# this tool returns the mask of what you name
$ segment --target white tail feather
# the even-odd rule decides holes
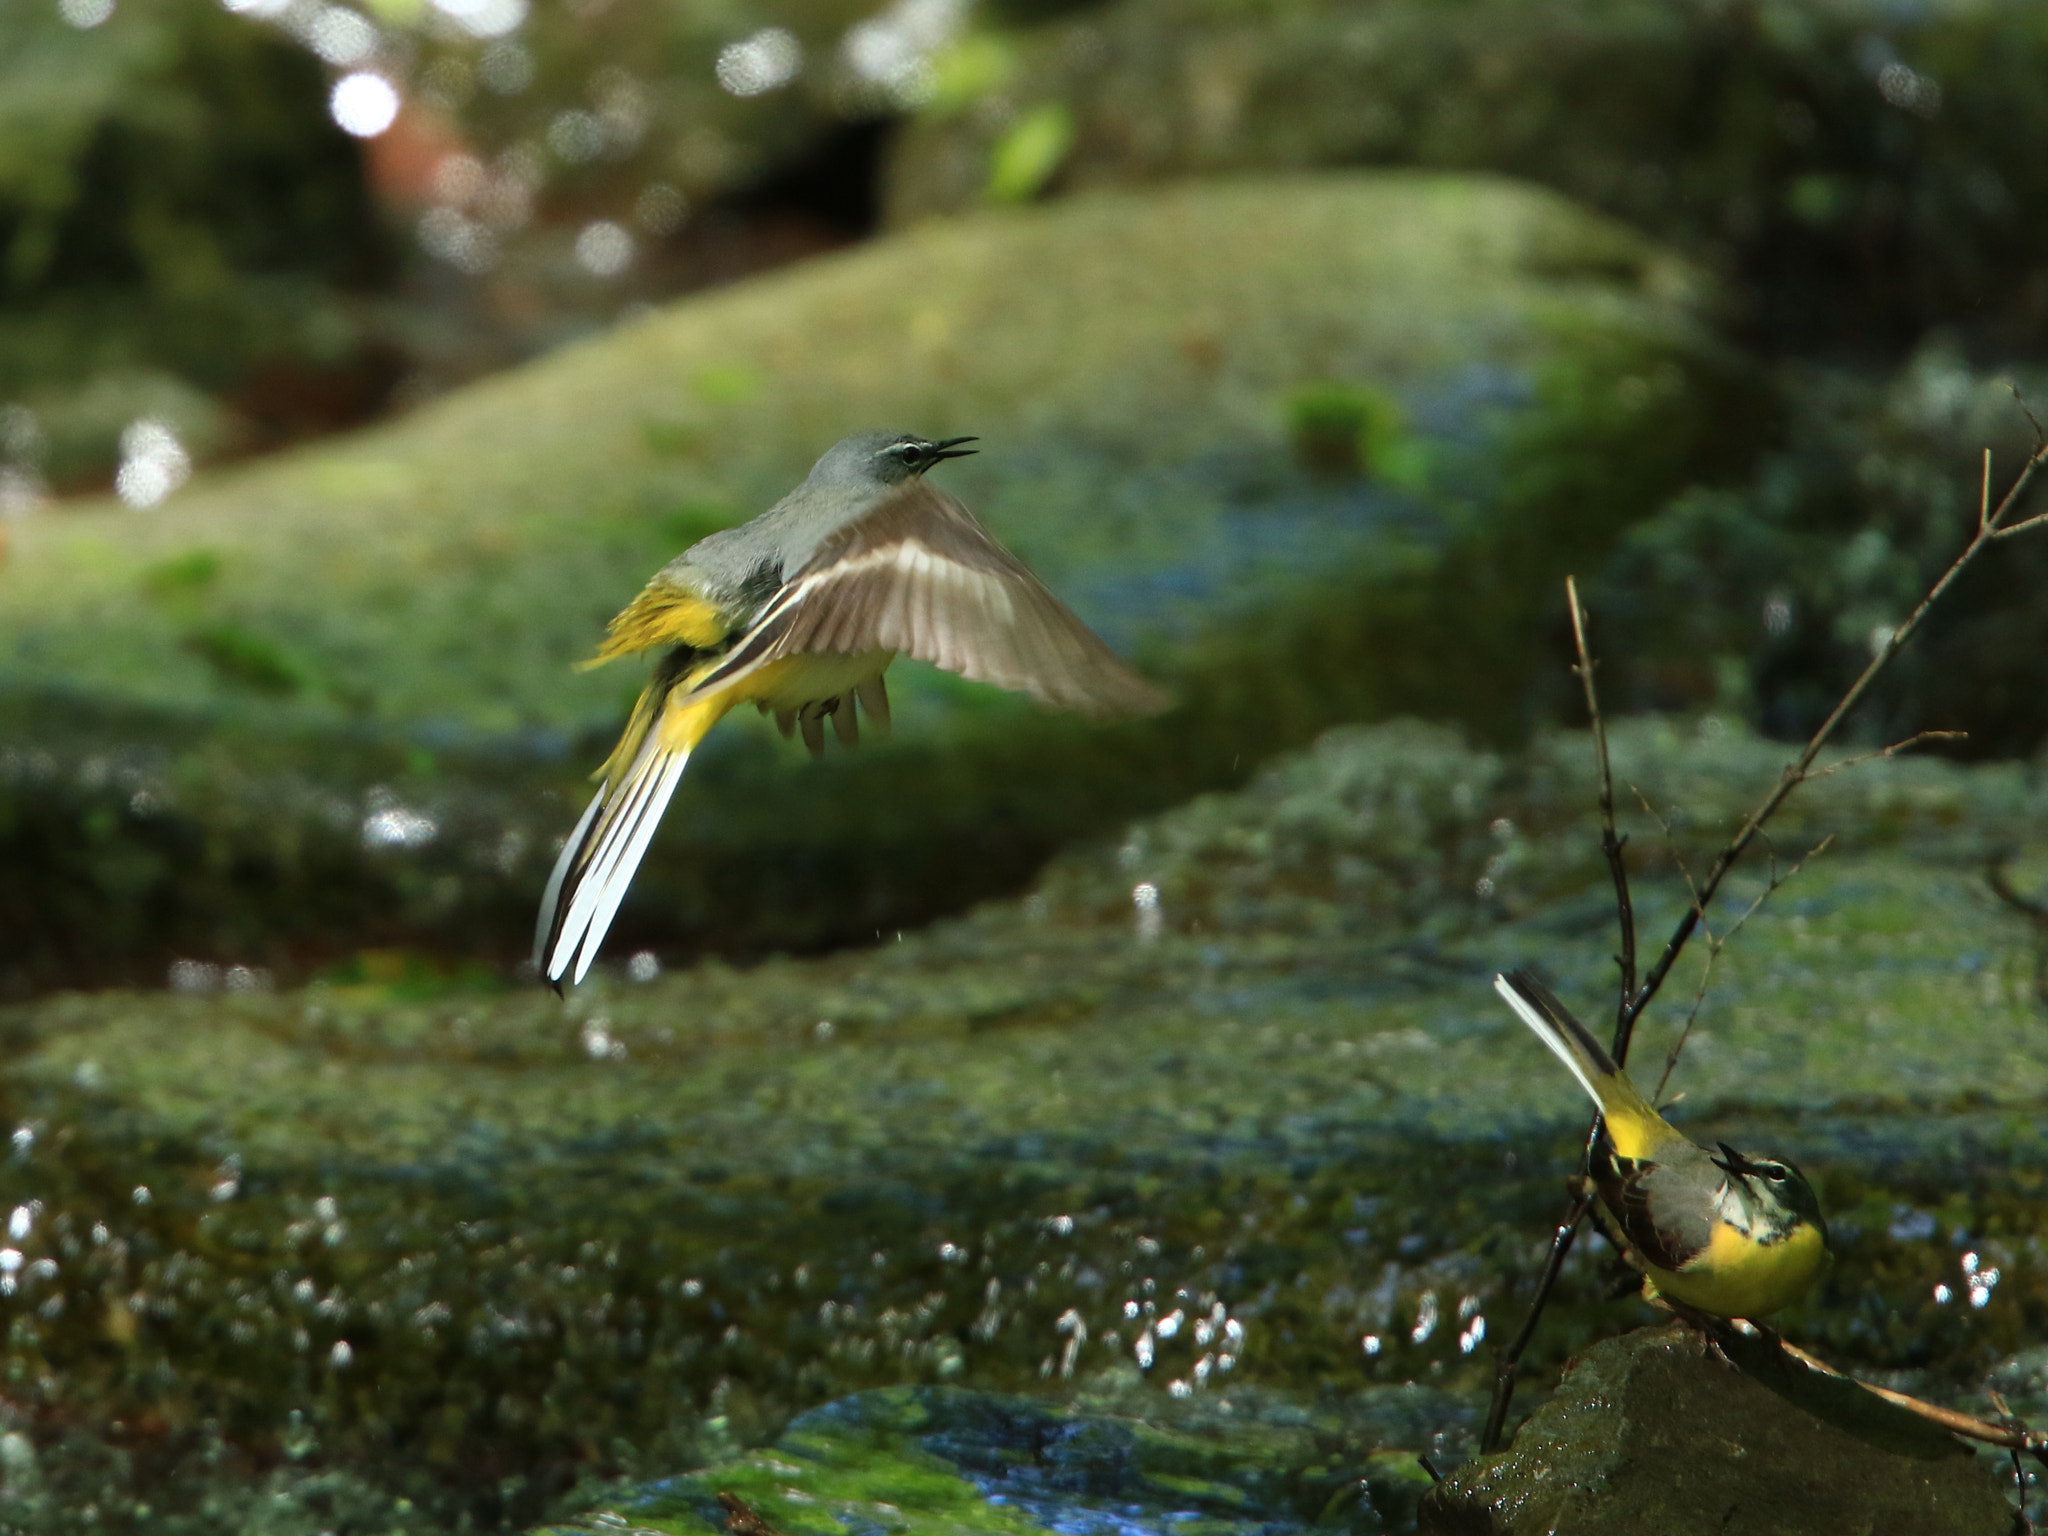
[[[541,900],[535,935],[533,960],[537,969],[543,967],[547,961],[546,947],[565,881],[581,850],[591,824],[605,802],[605,792],[601,788],[593,797],[565,842],[553,867]]]
[[[689,751],[667,752],[649,746],[610,797],[601,792],[579,826],[550,884],[550,892],[558,897],[569,880],[568,908],[542,967],[549,982],[558,982],[575,962],[572,984],[583,980],[627,890],[687,762]],[[609,811],[598,834],[596,846],[585,852],[581,846],[600,807]],[[544,901],[544,911],[552,912],[552,905]]]
[[[1495,989],[1522,1020],[1555,1055],[1567,1066],[1597,1107],[1604,1113],[1606,1106],[1574,1044],[1546,1015],[1523,997],[1505,975],[1496,975]]]
[[[640,863],[684,769],[689,753],[679,751],[662,764],[658,778],[639,813],[631,835],[606,875],[577,960],[572,981],[580,984],[587,972]]]

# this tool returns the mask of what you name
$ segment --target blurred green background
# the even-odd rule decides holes
[[[1591,987],[1606,909],[1584,822],[1561,578],[1576,573],[1593,613],[1602,680],[1690,849],[1807,733],[1969,536],[1985,447],[2002,489],[2048,412],[2048,12],[2011,0],[449,0],[0,0],[0,971],[17,1211],[0,1450],[0,1530],[148,1530],[500,1530],[774,1438],[799,1409],[893,1380],[1032,1388],[1084,1313],[1098,1352],[1123,1297],[1053,1284],[1000,1342],[994,1285],[1026,1285],[1047,1216],[1076,1212],[1097,1280],[1168,1245],[1188,1292],[1273,1322],[1244,1379],[1324,1403],[1314,1456],[1360,1456],[1466,1426],[1483,1356],[1420,1326],[1422,1293],[1500,1308],[1571,1152],[1563,1094],[1533,1116],[1514,1083],[1526,1044],[1483,1024],[1487,968],[1541,953]],[[1885,766],[1827,828],[1877,833],[1798,921],[1732,990],[1728,1026],[1758,1062],[1789,1049],[1740,997],[1796,987],[1814,1050],[1780,1066],[1829,1112],[1803,1131],[1896,1326],[1837,1288],[1830,1347],[1950,1391],[2048,1392],[2014,1348],[2041,1321],[2039,1084],[2034,927],[1984,893],[1988,861],[2031,872],[2047,844],[2034,768],[2048,732],[2048,543],[2020,539],[1982,562],[1849,724],[1845,746],[1949,729],[1951,768]],[[983,439],[946,481],[1177,704],[1159,720],[1097,731],[919,667],[897,669],[896,736],[813,766],[752,719],[723,727],[692,766],[589,991],[565,1010],[520,971],[538,890],[643,673],[571,670],[649,573],[685,544],[762,509],[843,432],[880,425]],[[1926,1080],[1838,1076],[1868,1037],[1918,1050],[1980,1006],[2001,1044]],[[1416,1168],[1501,1169],[1503,1136],[1536,1139],[1523,1171],[1453,1221],[1413,1203]],[[1255,1514],[1398,1530],[1410,1495],[1330,1516],[1330,1478],[1291,1466]],[[1398,1370],[1432,1380],[1431,1427],[1342,1394],[1393,1385],[1397,1362],[1358,1354],[1361,1328],[1420,1330]],[[2009,1283],[1968,1315],[1907,1300],[1995,1241]],[[838,1022],[862,1062],[834,1107],[786,1075]],[[1941,1140],[1973,1102],[2010,1116],[1985,1164],[1958,1172]],[[890,1318],[866,1342],[788,1300],[814,1266],[841,1303]],[[1593,1334],[1604,1279],[1587,1265],[1541,1368]],[[1734,1073],[1701,1106],[1791,1133],[1787,1098],[1746,1094]],[[1047,1091],[1020,1120],[1001,1084],[1064,1073],[1069,1055],[1101,1100]],[[1867,1000],[1828,988],[1851,955],[1919,978]],[[1648,818],[1649,910],[1682,887]],[[1402,1055],[1419,1039],[1466,1052],[1455,1071]],[[900,1257],[959,1239],[978,1268]]]

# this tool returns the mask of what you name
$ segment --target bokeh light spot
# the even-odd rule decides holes
[[[448,16],[471,35],[480,38],[497,38],[506,36],[523,24],[529,13],[528,0],[435,0],[435,7]]]
[[[798,39],[784,27],[767,27],[725,47],[716,60],[715,71],[719,84],[730,94],[741,97],[760,95],[789,84],[801,72],[804,54]]]
[[[335,84],[330,95],[329,107],[332,118],[344,131],[355,137],[372,138],[384,133],[396,119],[401,103],[396,88],[381,76],[371,72],[356,72],[345,76]]]
[[[139,418],[122,431],[120,442],[121,460],[114,479],[118,497],[132,509],[141,510],[157,505],[190,478],[192,467],[190,456],[170,426],[154,418]]]
[[[308,41],[314,52],[327,63],[338,66],[350,66],[361,62],[375,52],[379,42],[377,31],[363,16],[344,7],[332,6],[319,10],[307,28]]]
[[[631,235],[614,221],[600,220],[586,225],[578,235],[574,250],[576,262],[594,277],[609,278],[618,276],[630,265],[635,253],[635,244]]]

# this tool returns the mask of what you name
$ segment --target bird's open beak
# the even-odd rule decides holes
[[[978,441],[976,436],[964,436],[951,439],[938,441],[933,444],[932,462],[971,455],[979,450],[959,447],[958,445]]]
[[[1759,1172],[1755,1164],[1725,1142],[1719,1142],[1718,1146],[1723,1156],[1719,1158],[1710,1158],[1711,1162],[1725,1173],[1744,1181],[1745,1185],[1749,1176]]]

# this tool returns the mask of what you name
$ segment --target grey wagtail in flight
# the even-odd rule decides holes
[[[1157,712],[1168,700],[1117,657],[958,501],[922,478],[936,463],[970,453],[971,436],[933,441],[907,433],[871,432],[848,437],[823,454],[801,485],[746,524],[710,535],[667,564],[610,624],[607,639],[587,666],[655,648],[665,650],[612,755],[597,773],[601,786],[564,846],[543,895],[536,931],[536,964],[548,983],[583,980],[694,748],[726,713],[745,702],[775,714],[785,735],[798,726],[814,755],[822,755],[825,717],[845,746],[857,745],[856,701],[882,729],[890,718],[882,674],[898,654],[1100,719]]]
[[[1716,1158],[1667,1123],[1593,1037],[1533,974],[1520,970],[1495,979],[1496,989],[1528,1027],[1562,1060],[1598,1106],[1606,1128],[1591,1171],[1601,1200],[1647,1276],[1645,1290],[1706,1314],[1750,1320],[1774,1312],[1803,1295],[1830,1263],[1826,1230],[1816,1193],[1795,1167],[1781,1160],[1748,1158],[1723,1143]]]

